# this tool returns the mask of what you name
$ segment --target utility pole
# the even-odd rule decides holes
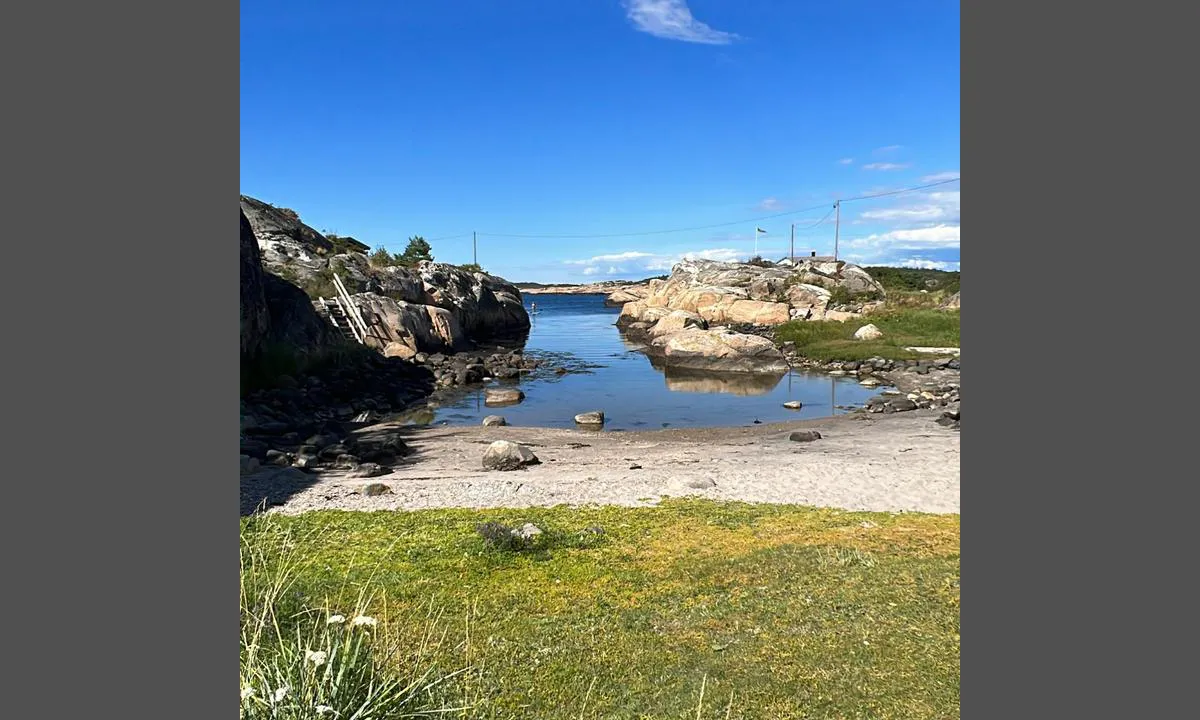
[[[473,236],[473,264],[478,265],[477,258],[477,244],[476,233],[474,230],[472,234]]]
[[[838,246],[840,230],[840,199],[835,202],[835,249],[834,260],[837,261],[838,257]]]
[[[794,267],[794,245],[795,227],[795,223],[792,223],[791,225],[790,258]]]

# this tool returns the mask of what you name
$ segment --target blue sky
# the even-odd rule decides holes
[[[478,258],[486,269],[514,281],[575,282],[660,275],[681,257],[746,258],[753,254],[755,225],[768,232],[757,241],[760,254],[773,259],[787,255],[790,224],[796,223],[796,254],[833,252],[833,200],[908,188],[959,176],[959,3],[939,0],[805,2],[786,0],[365,0],[344,2],[243,0],[241,14],[241,192],[298,211],[307,224],[399,251],[417,233],[431,241],[437,261],[471,262],[473,230],[478,232]],[[842,204],[839,255],[854,262],[959,269],[959,181],[919,191]]]

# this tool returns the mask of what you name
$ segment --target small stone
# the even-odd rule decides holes
[[[543,531],[538,527],[531,523],[526,523],[512,532],[513,536],[526,541],[529,541],[538,536],[543,534]]]
[[[888,407],[895,411],[908,411],[915,410],[917,407],[916,403],[911,399],[907,398],[899,398],[888,403]]]
[[[484,468],[489,470],[508,471],[514,470],[527,465],[538,464],[540,461],[528,447],[511,441],[500,440],[491,443],[483,455],[482,462]]]
[[[883,333],[873,324],[868,324],[857,329],[852,337],[857,340],[873,340],[883,337]]]
[[[715,487],[716,483],[710,478],[698,478],[696,479],[688,480],[686,483],[687,487],[695,489],[705,489]]]
[[[829,375],[834,376],[843,376],[847,374],[846,371],[838,369],[839,370],[832,370],[828,372]]]
[[[574,419],[577,424],[588,425],[603,425],[605,421],[605,417],[603,411],[591,411],[575,415]]]
[[[503,416],[497,415],[489,415],[484,418],[481,425],[490,427],[497,426],[504,426],[509,425]]]
[[[381,483],[370,483],[360,488],[358,493],[368,497],[377,496],[385,494],[393,494],[392,489],[388,485]]]
[[[637,470],[642,469],[643,466],[639,465],[641,464],[631,464],[629,467],[630,470]]]
[[[803,407],[802,401],[794,400],[783,403],[783,407],[790,409],[798,410]]]
[[[349,449],[344,444],[335,444],[322,448],[319,452],[317,456],[324,460],[336,460],[338,457],[349,453]]]
[[[810,442],[822,438],[821,434],[815,430],[802,430],[792,432],[789,436],[789,441],[800,442]]]
[[[867,376],[860,379],[860,384],[867,387],[874,387],[880,385],[881,381],[876,378],[869,376]]]
[[[353,478],[369,478],[387,474],[391,471],[375,463],[364,463],[359,465],[349,472],[347,476]]]
[[[521,390],[513,388],[496,388],[485,390],[485,405],[503,405],[519,403],[526,397]]]

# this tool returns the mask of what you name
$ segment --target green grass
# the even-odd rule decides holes
[[[468,671],[440,685],[440,703],[471,705],[453,718],[951,718],[959,715],[959,516],[873,514],[679,499],[658,507],[354,513],[328,511],[293,517],[270,516],[243,520],[243,536],[294,551],[296,592],[286,595],[296,606],[357,609],[363,597],[373,597],[365,611],[382,619],[377,631],[412,652],[395,658],[397,674],[410,677],[414,663],[441,677],[466,667]],[[489,547],[474,529],[488,520],[515,526],[532,521],[545,531],[532,548],[518,552]],[[243,576],[271,572],[269,551],[258,566],[243,568]]]
[[[794,321],[777,326],[775,334],[776,342],[794,342],[798,353],[812,359],[822,361],[847,360],[862,360],[877,356],[892,359],[928,358],[933,356],[904,350],[908,346],[960,347],[960,311],[943,311],[924,308],[901,308],[878,311],[856,321],[839,322],[829,321]],[[877,340],[865,341],[854,340],[853,334],[860,327],[871,322],[882,331],[883,337]]]

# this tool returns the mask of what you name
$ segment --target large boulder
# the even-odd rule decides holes
[[[435,306],[405,302],[372,293],[362,293],[352,297],[363,316],[369,319],[367,342],[374,347],[385,349],[395,344],[401,344],[411,349],[414,356],[417,352],[435,353],[440,352],[455,352],[470,347],[470,341],[452,312]],[[398,350],[392,349],[392,355],[402,355]]]
[[[647,352],[661,361],[664,366],[728,372],[755,372],[778,373],[786,372],[790,367],[783,355],[770,340],[757,336],[718,330],[705,330],[693,327],[657,338],[647,347]]]
[[[503,440],[497,440],[489,445],[482,458],[482,465],[486,470],[509,471],[516,470],[527,465],[539,464],[539,460],[529,447],[514,442]]]

